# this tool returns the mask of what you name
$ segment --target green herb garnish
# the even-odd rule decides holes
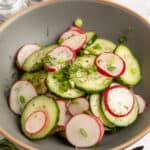
[[[79,104],[78,100],[76,99],[75,99],[70,102],[73,104]]]
[[[26,101],[24,96],[21,96],[20,95],[19,100],[21,104],[25,104]]]
[[[85,137],[88,137],[88,135],[86,131],[84,130],[86,129],[80,128],[80,134]]]
[[[98,43],[96,44],[91,48],[96,49],[101,49],[101,47]]]
[[[64,39],[63,38],[59,38],[58,43],[59,45],[63,43],[64,41]]]
[[[114,66],[108,66],[107,69],[111,72],[115,70],[117,68]]]
[[[77,18],[74,23],[77,27],[82,27],[83,25],[83,20],[81,18]]]
[[[128,40],[128,39],[127,35],[125,35],[121,37],[120,38],[118,41],[120,44],[123,44],[127,42]]]
[[[0,142],[0,150],[18,150],[16,147],[16,146],[6,139],[1,139]]]

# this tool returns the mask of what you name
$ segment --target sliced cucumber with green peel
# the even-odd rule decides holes
[[[22,80],[26,80],[32,83],[36,90],[38,94],[45,94],[48,90],[47,85],[46,87],[47,72],[43,70],[40,71],[31,73],[27,73],[27,72],[23,74],[21,78]]]
[[[95,31],[89,31],[85,32],[87,38],[86,47],[90,45],[97,39],[97,35]]]
[[[28,57],[25,61],[23,65],[23,70],[27,72],[37,71],[37,70],[41,69],[43,65],[42,61],[43,59],[47,54],[49,52],[57,46],[58,45],[50,45],[52,46],[47,46],[35,52]]]
[[[91,95],[89,101],[90,99],[90,108],[92,113],[99,118],[100,118],[100,119],[105,126],[107,126],[109,130],[112,130],[110,129],[109,128],[113,128],[116,126],[110,122],[105,116],[101,107],[101,103],[100,94],[93,94]]]
[[[116,48],[115,53],[119,55],[125,62],[126,66],[126,70],[125,71],[117,80],[122,83],[129,86],[134,86],[139,83],[139,82],[141,79],[141,71],[140,66],[137,59],[135,57],[132,53],[130,49],[126,46],[122,44],[120,45]]]
[[[21,127],[24,134],[30,139],[34,140],[41,139],[49,135],[52,131],[57,125],[59,118],[59,109],[57,104],[55,100],[52,99],[45,96],[39,96],[35,97],[26,105],[21,117]],[[38,121],[39,122],[41,120],[36,120],[35,116],[39,114],[40,115],[39,117],[37,116],[39,119],[45,118],[44,121],[44,125],[42,125],[42,127],[38,132],[34,133],[33,131],[37,131],[35,130],[38,129],[38,124],[34,124],[34,121]],[[47,117],[42,117],[43,115],[44,113],[46,116]],[[39,123],[42,124],[42,122]],[[35,120],[30,120],[33,119]]]
[[[102,109],[104,113],[108,120],[114,124],[115,125],[120,127],[124,127],[128,126],[134,122],[137,118],[138,117],[139,107],[137,102],[135,98],[134,101],[134,105],[132,111],[127,115],[123,117],[116,117],[109,113],[105,106],[104,102],[104,98],[102,101]]]
[[[84,92],[80,90],[75,88],[67,87],[68,88],[64,90],[64,81],[60,81],[56,78],[55,77],[55,73],[48,73],[47,81],[47,85],[50,91],[51,92],[52,92],[57,95],[64,98],[69,99],[76,98],[84,95],[85,94]]]
[[[85,48],[84,53],[88,54],[97,55],[98,55],[104,52],[113,52],[116,47],[116,44],[115,44],[111,41],[104,39],[99,38],[97,39],[96,39],[94,43],[91,45]]]
[[[112,81],[112,79],[111,77],[107,77],[99,73],[96,68],[94,64],[95,56],[91,55],[82,55],[84,56],[79,56],[73,63],[69,70],[70,76],[70,80],[72,80],[77,88],[81,89],[87,92],[88,93],[94,93],[102,91],[106,88],[109,87]]]

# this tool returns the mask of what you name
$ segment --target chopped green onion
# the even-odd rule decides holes
[[[88,137],[88,135],[86,131],[84,130],[86,129],[80,128],[80,134],[85,137]]]
[[[96,49],[101,49],[101,47],[98,43],[96,44],[91,48]]]
[[[24,96],[21,96],[20,95],[19,100],[21,104],[25,104],[26,101]]]
[[[75,99],[71,101],[73,105],[74,104],[79,104],[78,100],[76,99]]]
[[[82,27],[83,25],[83,20],[81,18],[77,18],[74,23],[77,27]]]
[[[64,41],[64,39],[63,38],[59,38],[58,43],[59,45],[63,43]]]
[[[117,68],[114,66],[108,66],[107,69],[112,72],[113,71]]]

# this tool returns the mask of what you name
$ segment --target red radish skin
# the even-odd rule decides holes
[[[68,101],[67,106],[67,108],[69,112],[71,115],[75,115],[80,114],[90,109],[88,108],[90,107],[87,99],[83,97],[79,97],[81,98],[77,98],[70,101]],[[73,103],[73,101],[76,101],[76,104]]]
[[[80,33],[80,34],[84,34],[84,31],[80,28],[76,26],[72,26],[68,29],[70,30],[74,30]]]
[[[17,53],[16,57],[16,61],[17,63],[18,69],[22,70],[22,66],[27,57],[29,56],[36,51],[38,51],[40,48],[41,47],[36,44],[27,44],[23,46],[22,46]]]
[[[69,46],[73,51],[77,52],[82,48],[84,48],[82,47],[86,44],[87,38],[85,34],[79,34],[81,35],[77,35],[70,38],[66,40],[61,44],[64,46]]]
[[[94,63],[97,68],[98,71],[102,74],[109,77],[118,77],[122,75],[125,71],[126,67],[125,61],[118,55],[110,52],[105,52],[101,54],[96,57]],[[98,62],[99,58],[104,56],[105,55],[111,55],[117,58],[120,62],[117,64],[120,65],[120,63],[122,67],[121,67],[120,71],[116,74],[114,74],[110,71],[104,68],[98,64]]]
[[[26,121],[25,126],[25,131],[30,134],[36,134],[40,132],[45,126],[46,125],[47,117],[46,113],[43,111],[36,111],[34,112],[30,115]],[[36,129],[33,130],[32,124],[34,126],[35,125],[37,129],[35,130]],[[38,125],[40,125],[39,129],[38,126]],[[31,120],[34,119],[36,120]]]
[[[134,106],[134,97],[132,92],[130,91],[129,90],[129,89],[125,87],[120,85],[116,85],[116,86],[111,87],[107,89],[106,90],[103,94],[104,100],[104,104],[106,108],[109,112],[110,114],[116,117],[123,117],[128,115],[132,110]],[[127,113],[123,114],[118,114],[114,112],[113,112],[108,103],[108,98],[109,100],[108,96],[109,98],[109,92],[110,94],[111,90],[118,89],[118,88],[122,89],[126,89],[131,95],[130,96],[132,95],[132,104],[129,111]],[[119,107],[121,107],[120,105]]]
[[[48,71],[49,72],[56,72],[58,70],[55,66],[51,66],[47,63],[44,64],[44,69]]]
[[[135,94],[134,94],[139,105],[139,114],[142,114],[146,108],[146,101],[142,98],[144,97],[139,96],[141,95]]]
[[[71,64],[74,59],[75,59],[76,55],[74,51],[68,46],[60,46],[56,48],[51,51],[46,55],[48,56],[52,56],[56,58],[56,60],[58,56],[59,57],[60,56],[56,53],[60,51],[60,53],[61,55],[63,51],[69,51],[67,52],[69,56],[70,55],[69,57],[65,57],[66,60],[67,58],[66,62],[69,64]],[[45,63],[44,66],[45,69],[50,72],[54,72],[58,71],[59,68],[56,66],[55,65],[57,64],[51,65],[49,63]],[[57,60],[58,62],[59,60],[60,59]],[[61,59],[63,58],[59,58]]]
[[[17,115],[20,115],[24,106],[29,100],[38,95],[36,90],[34,86],[29,82],[24,80],[19,80],[15,82],[12,86],[10,91],[8,104],[11,111]],[[25,95],[21,92],[20,94],[18,93],[16,93],[15,89],[17,89],[15,88],[19,89],[19,87],[17,88],[17,87],[19,83],[22,84],[21,86],[23,89],[23,85],[24,85],[28,86],[27,91],[26,90]],[[20,97],[18,96],[24,96],[26,99],[26,103],[21,105],[18,98]],[[30,96],[28,91],[32,92],[32,94],[30,94]],[[13,97],[15,96],[16,98]],[[28,95],[28,99],[27,97]]]
[[[101,142],[104,130],[103,132],[102,130],[98,120],[94,117],[92,115],[84,114],[79,114],[74,116],[68,121],[68,122],[65,128],[65,134],[67,138],[68,142],[77,148],[87,148],[92,146]],[[73,133],[71,132],[75,131],[78,131],[78,129],[74,129],[72,128],[72,131],[68,131],[71,130],[71,128],[69,128],[71,122],[76,118],[78,117],[79,118],[80,116],[80,120],[78,121],[77,120],[77,125],[73,126],[76,128],[80,128],[79,129],[83,126],[84,126],[83,128],[84,130],[87,126],[91,126],[92,122],[91,124],[91,120],[93,123],[94,121],[96,126],[94,128],[92,127],[89,128],[92,129],[91,133],[94,134],[90,136],[98,139],[97,140],[89,145],[89,142],[91,142],[91,140],[89,141],[86,140],[85,144],[84,145],[80,143],[80,146],[79,144],[77,145],[71,141],[70,137],[71,137],[68,132],[69,132],[74,135],[72,137],[72,139],[76,139],[80,141],[78,142],[81,142],[81,139],[79,139],[79,137],[75,137],[77,136]],[[90,124],[89,121],[87,123],[87,118],[90,119]],[[96,129],[98,131],[93,131]],[[83,116],[83,120],[81,117]],[[84,137],[82,138],[86,138],[88,137]],[[82,119],[82,122],[81,120]],[[89,133],[88,134],[89,136]],[[80,137],[81,138],[81,135]]]

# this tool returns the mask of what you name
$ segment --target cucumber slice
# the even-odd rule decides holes
[[[35,71],[41,69],[43,65],[42,60],[46,55],[46,54],[56,47],[58,45],[50,45],[52,46],[47,46],[43,48],[42,49],[35,52],[28,57],[25,61],[23,65],[23,70],[27,72],[30,72]]]
[[[130,86],[134,86],[139,83],[139,82],[141,79],[141,69],[137,59],[135,57],[132,53],[130,49],[126,46],[122,44],[120,45],[116,48],[115,53],[119,55],[121,57],[122,57],[125,62],[126,66],[126,69],[124,73],[118,78],[116,79],[120,82],[126,85]]]
[[[86,47],[92,44],[92,42],[93,44],[96,39],[97,39],[97,35],[95,31],[88,31],[86,32],[85,32],[87,39],[86,46],[84,47]]]
[[[79,88],[89,93],[93,93],[102,91],[103,90],[109,86],[110,86],[111,82],[112,82],[112,78],[111,77],[107,77],[99,73],[96,68],[94,64],[95,56],[91,55],[84,55],[79,57],[74,61],[69,70],[70,74],[70,80],[72,80],[77,88]]]
[[[52,130],[56,127],[59,119],[59,109],[57,103],[52,99],[45,96],[38,96],[36,97],[35,97],[26,105],[21,117],[21,127],[23,132],[28,138],[33,140],[38,139],[44,138],[45,137],[50,134]],[[34,113],[39,111],[44,112],[47,116],[46,122],[44,126],[39,132],[32,134],[27,132],[26,129],[26,122],[30,115]],[[33,126],[34,128],[34,123]]]
[[[43,71],[40,71],[32,73],[24,73],[21,78],[21,80],[26,80],[32,83],[36,90],[38,94],[45,94],[48,90],[47,86],[46,85],[47,72],[42,70]]]
[[[78,89],[69,87],[68,86],[67,90],[62,89],[64,88],[63,82],[64,84],[64,81],[61,81],[56,78],[55,77],[55,73],[48,73],[47,81],[47,85],[50,91],[59,96],[67,99],[74,98],[76,98],[84,95],[85,93],[82,91]]]
[[[110,128],[114,128],[116,126],[112,124],[105,116],[102,110],[101,106],[101,102],[100,95],[98,94],[93,94],[91,95],[89,101],[90,99],[90,106],[91,112],[101,120],[104,125]]]
[[[99,39],[95,39],[97,40],[91,45],[87,47],[86,48],[84,52],[87,54],[98,55],[104,52],[113,52],[116,47],[116,45],[111,41],[104,39],[103,39],[97,38]]]
[[[139,110],[139,107],[137,102],[135,98],[134,101],[134,105],[132,110],[127,116],[121,117],[116,117],[110,114],[106,108],[105,109],[104,100],[103,98],[102,103],[102,109],[104,113],[108,120],[112,122],[113,124],[117,126],[124,127],[128,126],[134,122],[137,118]]]

